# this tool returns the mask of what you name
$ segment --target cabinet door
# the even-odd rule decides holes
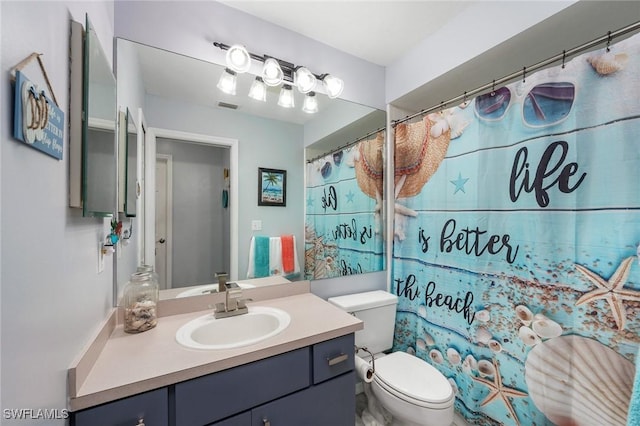
[[[355,425],[355,375],[353,371],[344,375],[298,392],[256,408],[252,410],[252,426],[328,426]]]
[[[208,424],[248,410],[251,408],[304,388],[310,386],[310,349],[306,347],[300,349],[184,382],[175,385],[175,409],[177,426],[194,426]]]
[[[152,391],[119,400],[84,410],[72,413],[71,418],[71,425],[78,426],[134,426],[138,425],[140,420],[147,426],[164,426],[168,425],[168,392],[166,388],[156,390]]]
[[[214,423],[208,426],[251,426],[251,412],[248,411],[224,420]]]

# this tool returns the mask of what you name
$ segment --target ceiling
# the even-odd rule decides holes
[[[253,0],[221,0],[220,2],[274,24],[285,28],[362,59],[383,66],[388,66],[418,43],[439,30],[463,10],[471,5],[474,1],[393,0],[367,1],[363,0],[351,1],[328,0],[322,1],[313,0],[277,1]]]
[[[377,1],[340,1],[336,0],[314,1],[310,0],[268,1],[223,0],[221,3],[300,34],[367,61],[383,66],[390,64],[419,42],[435,32],[472,2],[463,1],[401,1],[397,0]],[[225,95],[215,87],[223,67],[208,62],[138,44],[137,48],[146,92],[150,94],[188,103],[220,108],[220,102],[237,106],[238,112],[299,124],[303,124],[314,117],[301,111],[303,95],[294,90],[296,98],[296,108],[292,110],[274,107],[280,88],[269,88],[267,104],[252,100],[246,96],[253,78],[247,74],[238,75],[237,96]],[[320,111],[342,101],[328,99],[322,94],[317,95]],[[216,76],[204,80],[201,76]]]

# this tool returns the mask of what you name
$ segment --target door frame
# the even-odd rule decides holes
[[[145,147],[145,159],[147,163],[145,169],[145,216],[144,220],[145,226],[145,263],[155,265],[155,178],[156,138],[164,138],[199,144],[229,148],[230,187],[229,207],[230,219],[230,263],[229,280],[238,280],[239,275],[238,266],[239,250],[238,239],[238,223],[239,187],[238,183],[239,171],[239,143],[237,139],[214,136],[160,128],[150,127],[148,131],[148,142]]]

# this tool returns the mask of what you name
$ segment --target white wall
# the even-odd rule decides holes
[[[41,53],[61,110],[68,114],[69,36],[71,19],[84,23],[87,11],[108,56],[111,60],[114,10],[112,1],[73,2],[21,2],[1,1],[1,61],[3,74],[0,143],[0,201],[1,209],[0,234],[1,350],[1,404],[2,409],[21,408],[60,408],[66,408],[67,370],[112,306],[112,270],[109,263],[102,274],[97,273],[98,241],[109,230],[103,219],[83,218],[79,209],[68,209],[68,151],[61,162],[49,157],[12,138],[12,94],[8,80],[10,69],[34,51]],[[2,424],[64,424],[63,420],[54,421],[32,420],[11,421],[3,417]],[[45,86],[36,61],[25,70],[26,75]],[[68,134],[63,143],[68,147]]]
[[[225,64],[225,52],[212,45],[214,41],[230,44],[245,44],[251,53],[271,55],[298,65],[304,65],[319,74],[329,72],[345,80],[345,88],[341,98],[384,110],[384,68],[354,57],[313,40],[216,2],[210,1],[118,1],[116,5],[116,36],[161,48],[218,64]]]

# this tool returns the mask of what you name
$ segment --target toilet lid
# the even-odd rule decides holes
[[[446,403],[453,399],[453,391],[450,383],[437,369],[422,359],[404,352],[399,351],[375,360],[375,377],[382,382],[390,390],[418,401],[430,404],[439,404]]]

